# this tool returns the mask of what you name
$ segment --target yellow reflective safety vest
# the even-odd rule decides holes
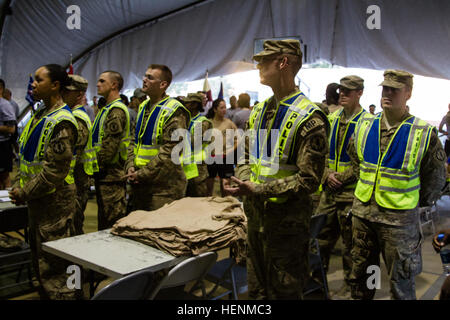
[[[180,102],[173,98],[167,97],[158,103],[151,112],[144,124],[144,116],[147,105],[150,103],[150,99],[145,100],[139,107],[136,124],[134,154],[135,156],[134,163],[137,168],[143,167],[150,161],[158,155],[162,142],[163,128],[166,123],[178,108],[185,108]]]
[[[86,146],[83,150],[78,151],[76,157],[80,157],[85,173],[89,175],[93,175],[94,173],[99,171],[96,153],[94,148],[92,144],[92,135],[90,134]],[[79,119],[85,123],[90,133],[92,129],[92,124],[84,106],[81,105],[76,107],[72,111],[74,117]]]
[[[188,180],[199,176],[197,164],[203,163],[207,157],[205,148],[208,146],[209,142],[203,142],[202,122],[207,121],[212,124],[211,120],[200,114],[198,114],[193,118],[192,118],[188,128],[188,130],[190,137],[184,140],[190,143],[183,149],[187,151],[187,154],[183,154],[181,161],[184,172]],[[195,140],[198,137],[200,132],[200,138],[202,143],[200,149],[197,145],[197,141],[191,141],[193,136]]]
[[[130,124],[129,113],[127,108],[122,102],[120,98],[113,101],[109,104],[102,108],[98,113],[94,121],[91,134],[92,136],[92,144],[94,148],[96,155],[100,151],[104,134],[104,122],[108,115],[110,111],[114,108],[119,108],[125,112],[126,116],[126,127],[123,132],[122,137],[119,148],[119,152],[113,157],[112,163],[117,163],[120,159],[124,161],[127,159],[127,149],[130,142],[129,138]]]
[[[210,123],[212,128],[212,121],[205,116],[199,114],[192,118],[188,129],[191,136],[192,136],[196,137],[196,133],[201,132],[203,137],[204,132],[202,132],[202,124],[205,120],[206,121]],[[192,157],[192,161],[198,163],[198,164],[203,162],[206,160],[207,156],[205,149],[209,144],[209,142],[203,142],[203,139],[202,142],[202,148],[198,150],[195,150],[195,144],[191,146],[191,150],[195,152],[193,153]]]
[[[347,148],[348,144],[358,122],[361,118],[367,112],[363,109],[358,113],[347,123],[347,127],[341,141],[338,141],[338,137],[340,128],[340,120],[343,115],[344,109],[339,109],[333,113],[328,116],[330,122],[331,128],[331,132],[329,138],[329,142],[330,150],[328,160],[328,167],[333,170],[337,172],[343,172],[348,169],[351,165],[350,157],[347,153]],[[350,185],[346,185],[344,189],[353,189],[356,187],[356,183]]]
[[[383,154],[380,151],[380,127],[381,113],[375,117],[366,113],[361,120],[355,132],[355,145],[360,163],[360,177],[355,190],[355,195],[361,202],[368,202],[375,191],[375,200],[380,206],[391,209],[402,210],[412,209],[416,207],[419,201],[420,181],[420,166],[423,156],[428,148],[431,131],[435,128],[424,121],[412,116],[405,119],[397,129]]]
[[[268,182],[296,174],[299,170],[295,163],[293,165],[291,159],[296,133],[298,129],[305,121],[309,119],[314,112],[322,113],[324,120],[326,115],[301,92],[298,92],[281,101],[277,107],[276,116],[272,119],[270,123],[266,123],[266,111],[270,98],[254,107],[249,118],[249,122],[250,138],[250,152],[251,181],[259,184]],[[287,197],[273,197],[268,200],[277,203],[282,203],[286,201]]]
[[[35,115],[28,121],[19,139],[19,164],[20,186],[22,187],[29,181],[41,172],[43,168],[44,157],[54,130],[55,126],[64,120],[69,121],[78,129],[77,121],[74,117],[70,108],[66,104],[48,114],[38,121],[33,127],[31,126],[35,117]],[[71,168],[65,179],[66,184],[70,184],[74,183],[73,170],[73,166],[75,162],[74,157],[71,162]],[[55,188],[49,192],[50,193],[55,192]]]

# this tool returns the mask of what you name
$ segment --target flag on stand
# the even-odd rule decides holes
[[[74,73],[73,69],[72,58],[72,53],[70,56],[70,62],[68,74],[72,74]]]
[[[205,91],[207,100],[206,105],[204,108],[204,114],[206,115],[209,109],[211,108],[213,99],[212,98],[212,94],[210,86],[208,80],[208,70],[206,70],[206,74],[203,86],[203,91],[204,93]]]
[[[213,100],[212,97],[211,89],[208,80],[208,71],[207,69],[203,87],[203,92],[205,92],[207,97],[207,101],[211,101]]]
[[[34,99],[32,91],[32,84],[34,80],[33,79],[32,75],[30,74],[29,82],[28,84],[26,97],[25,98],[29,103],[32,107],[34,104]]]
[[[221,80],[221,82],[220,89],[218,97],[218,99],[223,99],[223,84]]]

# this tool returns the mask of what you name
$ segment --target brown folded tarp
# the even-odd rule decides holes
[[[116,235],[123,236],[158,248],[175,256],[188,255],[197,255],[204,252],[219,250],[230,246],[238,254],[237,261],[241,260],[245,255],[245,244],[247,225],[247,221],[240,202],[232,197],[186,197],[166,205],[158,210],[150,211],[144,211],[140,210],[132,212],[127,216],[117,221],[111,232]]]

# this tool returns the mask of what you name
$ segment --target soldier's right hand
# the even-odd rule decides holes
[[[336,190],[342,187],[342,183],[336,178],[335,174],[337,173],[333,172],[329,174],[327,180],[327,184],[331,189]]]
[[[446,229],[448,230],[442,230],[437,233],[433,238],[432,245],[436,252],[440,252],[440,249],[444,246],[450,243],[450,229]],[[444,234],[444,235],[443,239],[439,242],[437,238],[439,234]]]
[[[136,184],[138,183],[137,177],[137,173],[134,167],[130,167],[132,168],[129,168],[126,176],[125,177],[129,183]]]
[[[9,196],[11,200],[12,203],[18,206],[20,205],[24,205],[26,203],[20,197],[20,189],[16,188],[15,188],[9,192]]]

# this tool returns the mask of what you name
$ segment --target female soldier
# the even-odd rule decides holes
[[[77,123],[70,109],[63,101],[61,94],[62,88],[69,84],[69,79],[65,70],[60,65],[50,64],[38,68],[35,73],[35,79],[32,85],[34,97],[43,101],[43,105],[32,117],[25,127],[19,141],[20,147],[19,153],[20,165],[17,179],[10,194],[13,203],[17,205],[27,203],[29,212],[30,240],[33,266],[40,284],[39,293],[42,299],[73,299],[81,293],[68,288],[66,284],[67,278],[66,269],[69,263],[59,258],[44,252],[41,247],[41,243],[74,235],[73,219],[75,211],[75,202],[76,192],[74,183],[73,174],[70,169],[77,137]]]

